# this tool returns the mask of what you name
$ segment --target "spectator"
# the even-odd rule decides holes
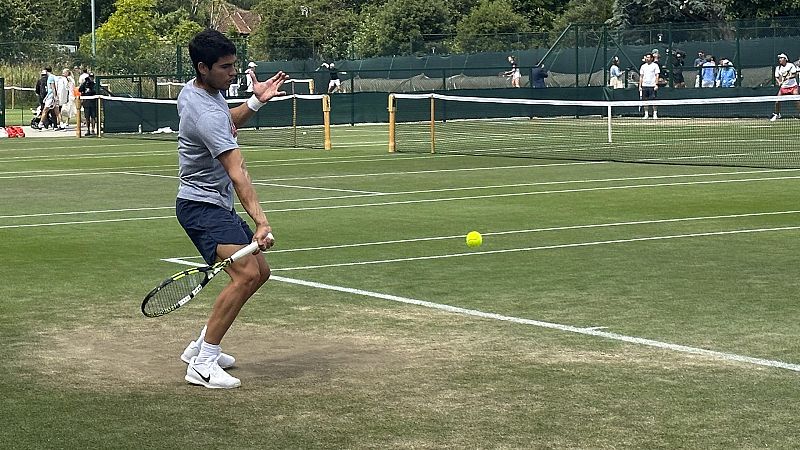
[[[59,119],[62,128],[66,128],[69,124],[71,118],[76,116],[77,114],[74,104],[75,95],[74,94],[75,82],[70,70],[65,68],[62,72],[61,76],[55,78],[58,91],[59,103]],[[80,118],[78,118],[78,122],[80,122]]]
[[[519,88],[520,86],[521,73],[517,63],[516,57],[512,56],[508,56],[508,62],[512,65],[509,71],[505,72],[505,76],[510,76],[512,80],[512,87]]]
[[[622,78],[623,74],[619,66],[619,58],[615,55],[612,59],[611,64],[609,71],[609,86],[613,89],[620,89],[624,87],[624,83]]]
[[[720,67],[717,74],[716,83],[717,87],[729,88],[734,87],[736,82],[737,76],[736,71],[732,64],[729,60],[723,58],[720,62]]]
[[[227,96],[230,98],[234,98],[238,97],[239,86],[238,75],[237,77],[229,86],[227,92]]]
[[[58,122],[59,114],[59,102],[56,84],[56,77],[52,74],[52,70],[49,66],[44,69],[47,73],[46,92],[41,113],[39,126],[46,129],[51,124],[56,130],[63,130]],[[52,111],[54,117],[50,116]]]
[[[703,51],[698,52],[698,57],[694,61],[694,66],[697,71],[695,82],[695,88],[699,88],[701,85],[701,68],[705,61],[705,55]]]
[[[679,51],[672,51],[672,79],[673,87],[678,88],[685,88],[685,79],[683,74],[683,70],[685,58],[685,52]]]
[[[702,65],[701,74],[701,88],[707,88],[714,87],[716,82],[716,63],[712,55],[707,55],[705,61]]]
[[[645,55],[645,63],[640,67],[639,76],[639,84],[640,98],[643,100],[655,100],[658,88],[658,81],[660,73],[659,66],[653,62],[653,55],[649,53]],[[653,113],[653,119],[657,119],[657,106],[651,106]],[[648,106],[644,106],[644,114],[643,118],[646,119],[649,117],[648,110]]]
[[[83,84],[83,83],[89,75],[88,73],[88,69],[84,68],[83,68],[79,77],[77,81],[77,86],[79,86]]]
[[[47,85],[48,73],[46,70],[42,70],[40,76],[40,77],[35,86],[35,92],[37,95],[39,100],[39,104],[40,112],[43,107],[44,100],[46,96],[47,92]]]
[[[799,90],[797,81],[798,69],[793,63],[788,62],[788,58],[786,54],[782,53],[778,55],[778,63],[774,73],[776,82],[779,86],[778,96],[789,95],[797,95]],[[781,102],[776,102],[774,112],[769,121],[774,121],[781,118]],[[798,108],[800,111],[800,102],[797,102]]]
[[[97,119],[97,99],[86,99],[82,104],[87,131],[86,136],[90,136],[97,135],[97,129],[96,125]],[[79,91],[82,98],[93,96],[97,95],[93,73],[89,72],[81,85],[80,84]],[[80,118],[78,120],[78,125],[79,127]]]
[[[255,67],[257,67],[256,63],[251,60],[248,64],[248,68],[245,72],[246,86],[246,92],[251,93],[253,92],[253,77],[250,76],[250,74],[255,74]]]
[[[549,75],[547,71],[544,67],[543,61],[538,61],[536,65],[531,72],[531,84],[533,88],[546,88],[545,80]]]

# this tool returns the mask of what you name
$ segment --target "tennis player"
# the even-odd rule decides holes
[[[505,72],[505,76],[510,76],[512,80],[512,87],[519,88],[520,86],[521,72],[518,66],[516,58],[512,55],[506,58],[511,66],[509,71]]]
[[[270,98],[286,94],[279,89],[288,77],[282,71],[260,83],[253,72],[247,75],[253,80],[253,94],[245,103],[234,108],[229,108],[222,94],[236,78],[236,46],[218,31],[206,29],[195,36],[188,45],[196,77],[188,82],[178,95],[179,131],[178,135],[179,175],[180,180],[176,203],[176,213],[178,220],[208,265],[226,258],[253,241],[257,241],[261,250],[266,250],[274,244],[270,225],[259,201],[237,142],[237,128],[243,126]],[[234,365],[236,359],[220,350],[221,341],[245,303],[270,277],[270,269],[263,255],[258,253],[243,258],[225,269],[231,279],[216,299],[206,325],[196,340],[189,343],[180,358],[188,364],[185,381],[211,388],[234,388],[240,386],[240,381],[223,370]],[[256,226],[255,233],[234,209],[233,191]]]
[[[786,54],[782,53],[778,55],[778,64],[776,67],[774,75],[777,83],[780,87],[777,95],[797,95],[799,90],[797,81],[798,69],[793,63],[789,62]],[[776,102],[773,114],[769,121],[775,121],[781,117],[781,102]],[[800,102],[798,102],[798,107],[800,110]]]
[[[658,81],[660,73],[659,65],[654,62],[654,58],[652,53],[645,54],[645,63],[641,65],[639,73],[639,83],[640,98],[643,100],[655,100],[658,88]],[[644,120],[649,118],[648,106],[644,106]],[[657,107],[652,105],[653,115],[653,119],[657,119]]]

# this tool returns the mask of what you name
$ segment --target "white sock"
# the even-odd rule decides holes
[[[205,335],[207,330],[207,326],[208,325],[204,326],[199,335],[199,338],[195,341],[199,348],[202,344],[204,341]]]
[[[195,361],[196,363],[201,364],[205,364],[210,363],[218,358],[220,351],[220,346],[203,341],[201,345],[200,351]]]

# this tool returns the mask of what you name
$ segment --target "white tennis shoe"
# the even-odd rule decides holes
[[[192,358],[198,356],[200,351],[200,345],[197,344],[196,341],[191,341],[184,351],[181,356],[181,360],[189,365]],[[218,362],[219,366],[224,369],[230,368],[235,365],[235,358],[232,356],[223,352],[219,354]]]
[[[776,121],[776,120],[781,118],[781,115],[777,113],[773,113],[772,118],[771,116],[770,121]]]
[[[191,384],[204,386],[208,388],[217,389],[228,389],[240,387],[241,383],[240,380],[230,375],[222,369],[216,360],[210,362],[205,364],[196,364],[196,356],[190,360],[186,373],[185,380]]]

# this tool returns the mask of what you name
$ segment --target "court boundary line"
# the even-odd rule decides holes
[[[580,188],[483,195],[385,202],[275,209],[269,212],[288,212],[380,206],[384,206],[466,200],[566,193],[601,191],[606,190],[640,189],[650,187],[689,186],[693,185],[769,181],[799,179],[799,176],[751,178],[678,182],[612,186],[599,186],[588,188]],[[282,203],[337,200],[355,198],[378,197],[459,191],[521,187],[543,185],[579,184],[590,182],[597,183],[649,179],[694,178],[705,176],[724,176],[730,174],[726,172],[719,173],[655,176],[585,180],[577,180],[525,183],[516,183],[508,185],[476,186],[408,191],[374,193],[261,201],[262,205]],[[0,219],[10,219],[30,217],[43,217],[147,211],[171,209],[175,206],[152,207],[126,208],[107,210],[77,211],[8,215],[0,215]],[[57,224],[101,223],[105,220],[109,222],[120,221],[114,219],[99,219],[95,221],[62,222]],[[139,174],[131,172],[114,172],[118,174],[163,178],[168,176],[149,174]],[[167,216],[141,218],[144,220],[163,219]],[[51,224],[27,224],[23,226],[46,226]],[[762,173],[745,171],[732,173],[739,174]],[[0,228],[14,228],[13,226],[0,226]],[[261,185],[260,181],[253,181],[257,185]],[[129,218],[123,220],[134,220],[137,218]]]
[[[767,367],[784,369],[800,373],[800,364],[787,363],[783,361],[760,358],[666,342],[605,331],[606,327],[597,326],[583,327],[522,318],[443,304],[422,300],[365,290],[333,285],[311,281],[285,277],[273,274],[269,280],[318,289],[328,290],[355,295],[361,297],[368,297],[438,310],[460,315],[533,326],[565,332],[596,337],[682,353],[704,356],[713,359],[735,362]],[[168,258],[161,261],[198,267],[205,265],[182,260],[178,258]]]

